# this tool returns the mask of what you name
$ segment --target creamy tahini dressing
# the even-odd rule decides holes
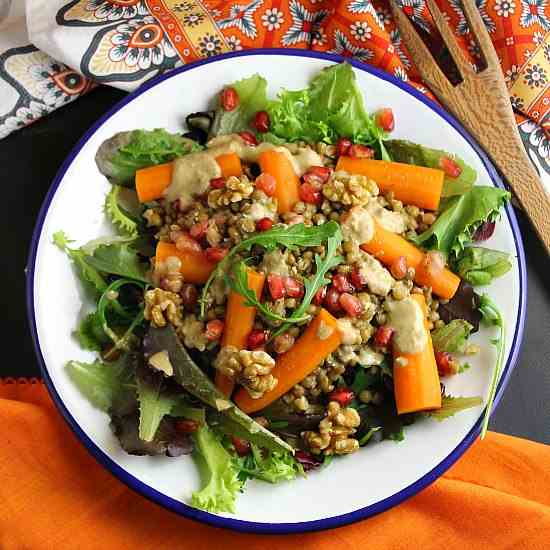
[[[361,252],[361,261],[358,264],[359,271],[362,277],[364,278],[371,293],[381,296],[386,296],[390,291],[394,282],[393,278],[387,269],[375,258],[371,255],[365,252]]]
[[[165,197],[171,202],[179,198],[180,208],[184,209],[190,206],[195,198],[208,190],[210,180],[221,176],[221,171],[214,158],[223,154],[236,153],[242,161],[249,163],[257,162],[259,156],[262,152],[273,149],[284,154],[292,164],[296,174],[300,177],[312,166],[323,166],[322,159],[316,152],[308,148],[298,148],[296,154],[292,154],[287,148],[267,143],[262,143],[257,146],[249,146],[237,133],[214,138],[207,143],[207,148],[203,151],[189,154],[174,161],[174,167],[171,184],[165,192]]]
[[[418,303],[410,297],[397,301],[387,301],[389,311],[388,324],[394,329],[393,344],[398,351],[405,354],[409,353],[414,354],[422,352],[425,348],[427,344],[427,336],[424,321],[423,311]]]
[[[354,206],[348,212],[341,223],[341,229],[344,240],[350,241],[358,245],[364,244],[370,242],[374,235],[374,223],[372,217],[367,210],[360,206]]]
[[[399,234],[404,233],[407,229],[407,225],[405,217],[401,213],[388,210],[384,208],[374,200],[370,200],[365,207],[368,212],[380,226],[388,231]]]

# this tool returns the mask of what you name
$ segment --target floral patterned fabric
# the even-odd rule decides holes
[[[84,93],[99,82],[131,91],[151,77],[198,59],[247,48],[276,47],[309,49],[334,53],[376,66],[429,94],[423,85],[395,26],[386,0],[140,0],[26,0],[26,19],[9,17],[0,26],[0,137],[4,137],[19,127],[32,122]],[[499,56],[524,144],[539,171],[550,173],[550,0],[475,0]],[[479,48],[470,33],[459,0],[436,0],[473,65],[480,66]],[[440,39],[435,32],[425,0],[398,0],[399,4],[426,39],[435,55],[445,59],[445,53]]]

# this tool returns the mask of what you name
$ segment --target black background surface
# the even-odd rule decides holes
[[[0,166],[2,170],[2,188],[4,196],[4,214],[0,217],[2,241],[2,311],[0,317],[4,351],[0,372],[0,376],[40,376],[28,328],[25,305],[25,268],[31,236],[40,206],[57,171],[70,151],[89,126],[125,95],[122,91],[106,88],[99,88],[33,125],[16,132],[0,142]],[[550,260],[524,216],[519,212],[518,217],[525,245],[528,277],[528,308],[525,335],[518,363],[500,405],[491,422],[490,429],[543,442],[550,443]],[[51,320],[55,323],[55,311]]]

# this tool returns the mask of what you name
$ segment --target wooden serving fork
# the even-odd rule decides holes
[[[442,71],[407,17],[397,5],[395,0],[389,0],[396,24],[424,81],[443,105],[457,118],[487,152],[516,195],[550,254],[550,198],[545,191],[539,177],[526,152],[519,134],[511,106],[508,92],[494,47],[476,6],[474,0],[462,0],[462,7],[471,32],[477,41],[485,62],[485,67],[476,73],[455,38],[448,24],[434,0],[426,0],[434,22],[461,75],[462,81],[454,86]]]

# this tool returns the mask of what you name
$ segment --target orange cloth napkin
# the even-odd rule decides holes
[[[0,380],[0,549],[7,550],[170,549],[253,549],[270,550],[292,548],[323,550],[388,549],[502,549],[548,549],[550,545],[550,446],[490,432],[484,441],[479,441],[439,480],[416,496],[383,514],[355,524],[329,531],[298,535],[247,535],[207,526],[185,519],[165,510],[134,493],[99,466],[76,439],[54,407],[43,384],[39,382]],[[345,498],[346,489],[330,498]]]

